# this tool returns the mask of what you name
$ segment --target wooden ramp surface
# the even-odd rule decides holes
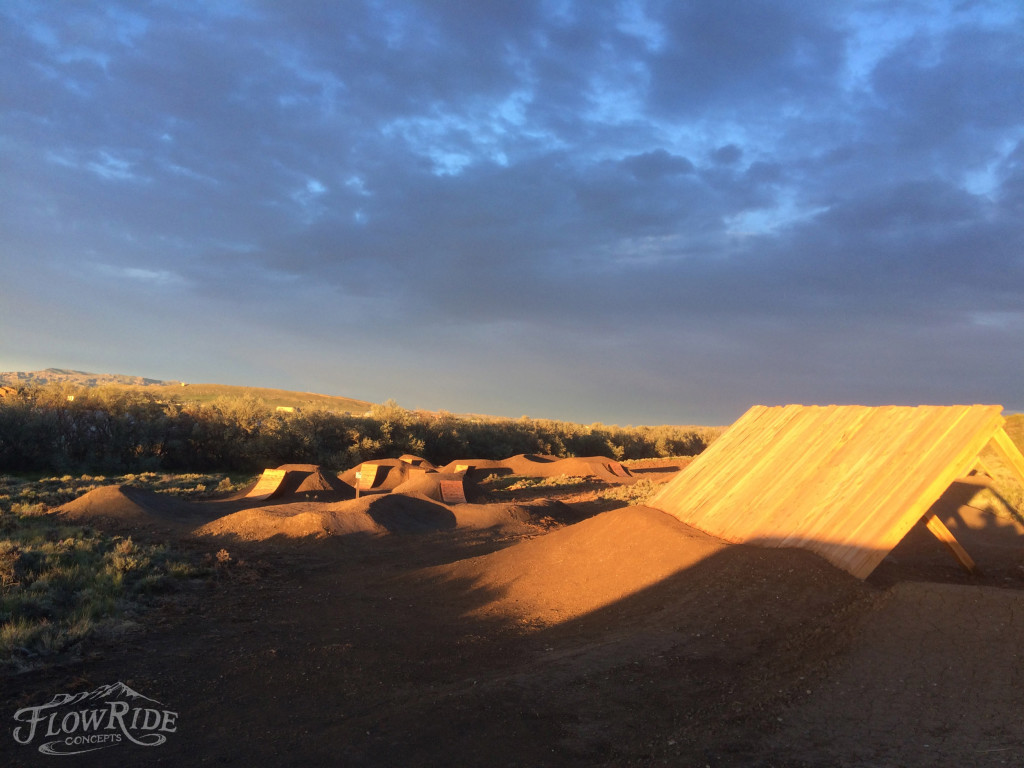
[[[462,480],[442,480],[439,484],[441,496],[444,503],[450,504],[467,503],[464,486]]]
[[[264,500],[269,498],[276,493],[284,480],[287,474],[286,470],[280,469],[265,469],[256,485],[245,497],[255,500]]]
[[[809,549],[856,576],[866,578],[956,479],[967,474],[976,462],[979,452],[990,442],[1010,463],[1020,466],[1020,453],[1005,436],[1001,406],[790,406],[754,406],[650,501],[650,505],[725,540],[782,547],[795,546]]]

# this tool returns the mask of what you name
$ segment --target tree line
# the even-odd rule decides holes
[[[366,460],[413,454],[440,466],[460,458],[501,459],[526,452],[566,457],[603,455],[619,460],[694,455],[702,451],[721,431],[714,427],[584,425],[545,419],[470,418],[447,413],[429,414],[403,409],[391,400],[360,415],[315,408],[283,413],[255,397],[227,398],[210,403],[160,399],[140,388],[105,386],[83,388],[64,384],[17,388],[0,399],[0,473],[120,473],[154,471],[181,472],[252,472],[286,463],[312,463],[340,471]]]

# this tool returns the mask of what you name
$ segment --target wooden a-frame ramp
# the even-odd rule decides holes
[[[810,549],[858,578],[866,578],[917,522],[927,515],[927,527],[951,549],[963,566],[973,571],[974,563],[942,521],[928,511],[950,485],[979,464],[979,453],[989,445],[1024,484],[1024,457],[1004,431],[1001,405],[941,406],[789,406],[754,406],[647,503],[725,541]]]

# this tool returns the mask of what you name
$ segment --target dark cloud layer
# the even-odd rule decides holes
[[[1024,14],[1013,0],[964,3],[788,2],[421,2],[390,0],[330,3],[11,2],[0,5],[0,227],[4,281],[0,306],[0,367],[59,366],[310,389],[426,407],[618,422],[729,422],[754,402],[993,402],[1024,409],[1019,350],[1024,334]]]

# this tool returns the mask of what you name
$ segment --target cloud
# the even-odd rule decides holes
[[[410,370],[402,393],[457,411],[463,395],[479,410],[543,410],[555,378],[566,417],[600,419],[733,417],[761,396],[913,400],[919,395],[974,400],[973,383],[1008,401],[1020,393],[1001,360],[1006,346],[1020,340],[1024,127],[1015,106],[1024,101],[1024,22],[1013,2],[958,4],[627,2],[595,5],[570,2],[442,4],[394,0],[338,3],[78,4],[64,14],[45,3],[17,2],[0,7],[0,42],[10,54],[0,76],[5,99],[0,118],[0,220],[11,283],[38,292],[42,274],[74,274],[83,263],[108,265],[106,304],[76,296],[85,323],[146,285],[173,289],[198,317],[238,317],[237,341],[255,326],[349,359],[355,349],[368,386],[397,386],[372,370]],[[948,371],[960,360],[998,373],[955,378]],[[488,345],[507,349],[523,391],[511,392],[512,373]],[[472,371],[477,382],[458,391],[445,370]],[[53,302],[79,288],[71,279],[45,292]],[[237,370],[255,370],[255,352],[233,359]],[[290,380],[323,375],[299,364]],[[154,338],[170,332],[154,320]]]

